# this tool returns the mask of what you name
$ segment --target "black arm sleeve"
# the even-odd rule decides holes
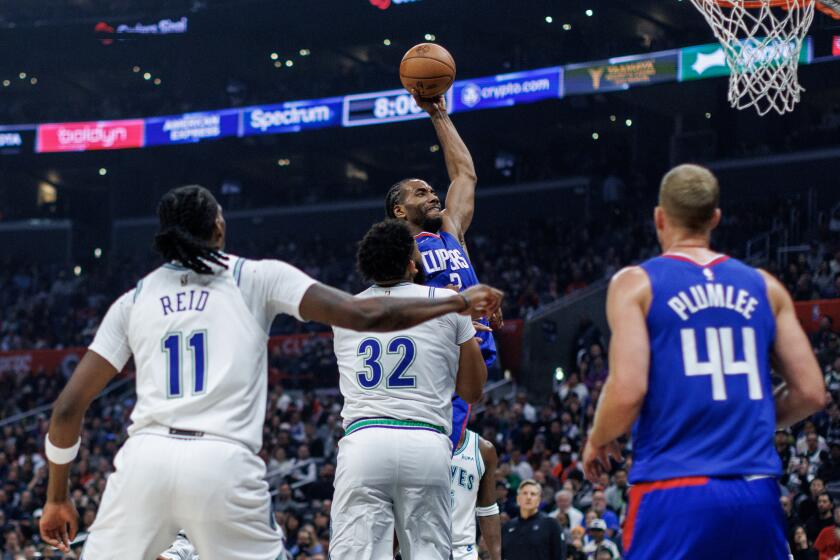
[[[550,548],[550,558],[553,560],[566,560],[567,556],[565,537],[561,525],[554,519],[550,518],[549,524],[550,532],[549,536]]]

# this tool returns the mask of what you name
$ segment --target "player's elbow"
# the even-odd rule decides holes
[[[481,398],[483,394],[483,387],[476,385],[472,385],[467,387],[461,388],[458,390],[456,392],[460,398],[466,402],[471,405],[477,403]]]
[[[487,371],[486,366],[482,360],[480,363],[472,364],[466,368],[462,367],[459,371],[456,386],[456,393],[462,399],[469,404],[474,404],[480,400],[483,394],[484,388],[487,378]]]
[[[51,420],[51,424],[61,425],[70,423],[80,416],[81,412],[76,400],[68,397],[67,392],[62,392],[53,405]]]
[[[807,406],[810,410],[809,415],[821,411],[826,405],[826,391],[821,379],[819,383],[815,383],[804,391],[802,397],[805,406]]]

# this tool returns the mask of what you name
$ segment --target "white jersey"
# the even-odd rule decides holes
[[[404,422],[418,422],[430,424],[447,434],[451,431],[452,417],[451,397],[454,391],[460,356],[460,346],[476,335],[470,317],[451,313],[405,330],[387,333],[361,333],[334,327],[334,347],[340,374],[340,389],[345,401],[342,414],[345,430],[351,425],[362,428],[364,419],[391,419]],[[450,290],[431,288],[406,282],[392,287],[373,286],[356,297],[363,298],[382,296],[405,298],[418,297],[422,298],[449,297],[455,293]]]
[[[202,275],[173,263],[164,265],[150,273],[112,305],[102,322],[90,348],[121,371],[132,354],[135,360],[137,401],[131,417],[130,436],[143,431],[167,433],[170,428],[198,432],[242,443],[256,453],[261,448],[267,389],[267,334],[275,315],[285,313],[300,319],[299,306],[304,294],[315,280],[288,264],[274,260],[252,261],[230,256],[228,269],[214,266],[214,274]]]
[[[474,432],[466,429],[463,443],[455,452],[451,460],[450,473],[450,491],[452,502],[452,541],[453,547],[476,545],[476,517],[475,512],[480,480],[484,473],[484,464],[480,453],[479,436]]]

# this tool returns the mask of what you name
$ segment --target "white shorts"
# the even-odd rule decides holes
[[[393,536],[396,531],[403,560],[449,560],[451,549],[451,512],[449,474],[451,443],[446,435],[430,431],[395,428],[371,427],[354,432],[340,440],[333,502],[331,512],[330,560],[393,560]]]
[[[479,560],[478,547],[474,544],[469,545],[462,545],[453,547],[453,560]]]
[[[82,560],[149,560],[155,558],[172,544],[180,530],[184,531],[202,560],[274,560],[284,554],[282,534],[274,522],[268,485],[264,480],[265,468],[263,461],[243,446],[230,442],[202,438],[188,439],[158,435],[136,434],[128,439],[115,458],[115,471],[108,479],[101,505],[82,554]]]

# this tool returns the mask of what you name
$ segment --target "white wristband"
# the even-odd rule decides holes
[[[60,448],[51,443],[48,434],[45,438],[45,449],[47,458],[52,463],[58,465],[64,465],[70,463],[77,457],[81,442],[81,437],[71,448]]]
[[[481,517],[486,517],[499,514],[499,508],[497,503],[492,504],[494,505],[483,507],[475,507],[476,516]]]

